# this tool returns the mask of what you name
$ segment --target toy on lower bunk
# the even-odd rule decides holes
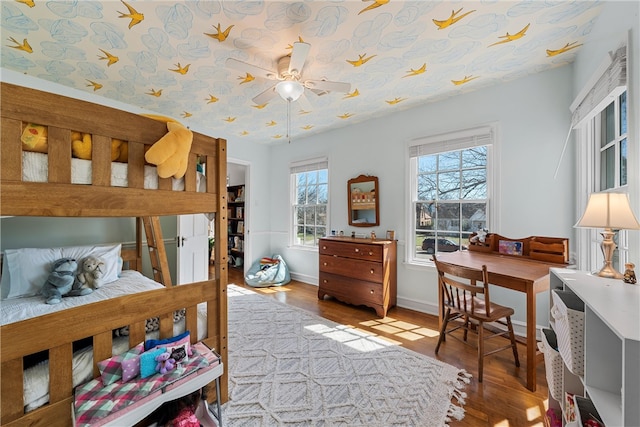
[[[82,296],[92,293],[93,289],[82,288],[76,280],[75,274],[77,269],[77,261],[72,258],[62,258],[53,262],[51,271],[43,287],[41,292],[44,297],[47,304],[57,304],[61,302],[62,297],[69,296]]]
[[[77,275],[77,280],[80,282],[83,289],[97,289],[101,287],[105,269],[105,262],[101,258],[93,256],[87,256],[81,263],[81,267],[80,271]]]
[[[165,351],[154,358],[157,362],[155,370],[161,374],[165,374],[172,370],[176,367],[176,361],[171,358],[171,354],[169,351]]]

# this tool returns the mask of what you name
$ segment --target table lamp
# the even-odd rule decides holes
[[[613,240],[614,230],[625,229],[640,229],[640,224],[632,212],[627,194],[623,193],[614,193],[605,192],[601,193],[591,193],[587,206],[582,216],[575,226],[583,228],[603,228],[602,235],[601,249],[604,256],[604,265],[600,271],[593,274],[601,277],[621,279],[624,276],[616,270],[612,264],[612,258],[616,245]]]

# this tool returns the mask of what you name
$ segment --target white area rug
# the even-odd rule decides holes
[[[462,407],[466,394],[462,391],[470,376],[463,370],[382,340],[363,331],[335,323],[298,308],[290,306],[240,287],[229,285],[228,294],[229,401],[223,407],[223,427],[248,426],[365,426],[370,427],[409,426],[424,427],[443,426],[453,419],[463,419],[464,413]]]

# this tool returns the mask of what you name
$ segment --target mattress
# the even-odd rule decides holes
[[[37,296],[3,300],[0,306],[0,311],[1,325],[3,326],[19,321],[87,304],[131,294],[141,292],[157,289],[162,289],[164,286],[148,278],[137,271],[133,270],[123,270],[119,280],[104,285],[90,294],[83,296],[63,298],[61,303],[53,305],[46,304],[42,296]]]
[[[48,182],[48,158],[47,154],[36,152],[23,151],[22,165],[23,169],[23,180],[27,182]],[[71,166],[71,182],[74,184],[92,184],[92,162],[88,160],[73,158]],[[119,162],[111,162],[111,186],[116,187],[128,187],[128,176],[127,172],[128,164]],[[158,189],[158,177],[155,166],[145,165],[144,174],[144,189]],[[172,179],[172,188],[175,192],[184,190],[184,179]],[[197,179],[197,184],[198,192],[206,192],[206,180],[200,178],[204,176],[198,172]]]

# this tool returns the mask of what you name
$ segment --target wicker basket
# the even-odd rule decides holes
[[[551,313],[555,321],[555,328],[557,335],[558,345],[559,351],[568,369],[575,375],[583,377],[584,371],[584,303],[572,292],[566,291],[552,290],[553,307],[551,309]]]
[[[557,349],[557,340],[555,332],[550,329],[542,329],[542,341],[538,343],[540,350],[544,353],[545,370],[549,391],[551,395],[556,401],[561,402],[563,397],[563,374],[564,370],[562,357]]]

